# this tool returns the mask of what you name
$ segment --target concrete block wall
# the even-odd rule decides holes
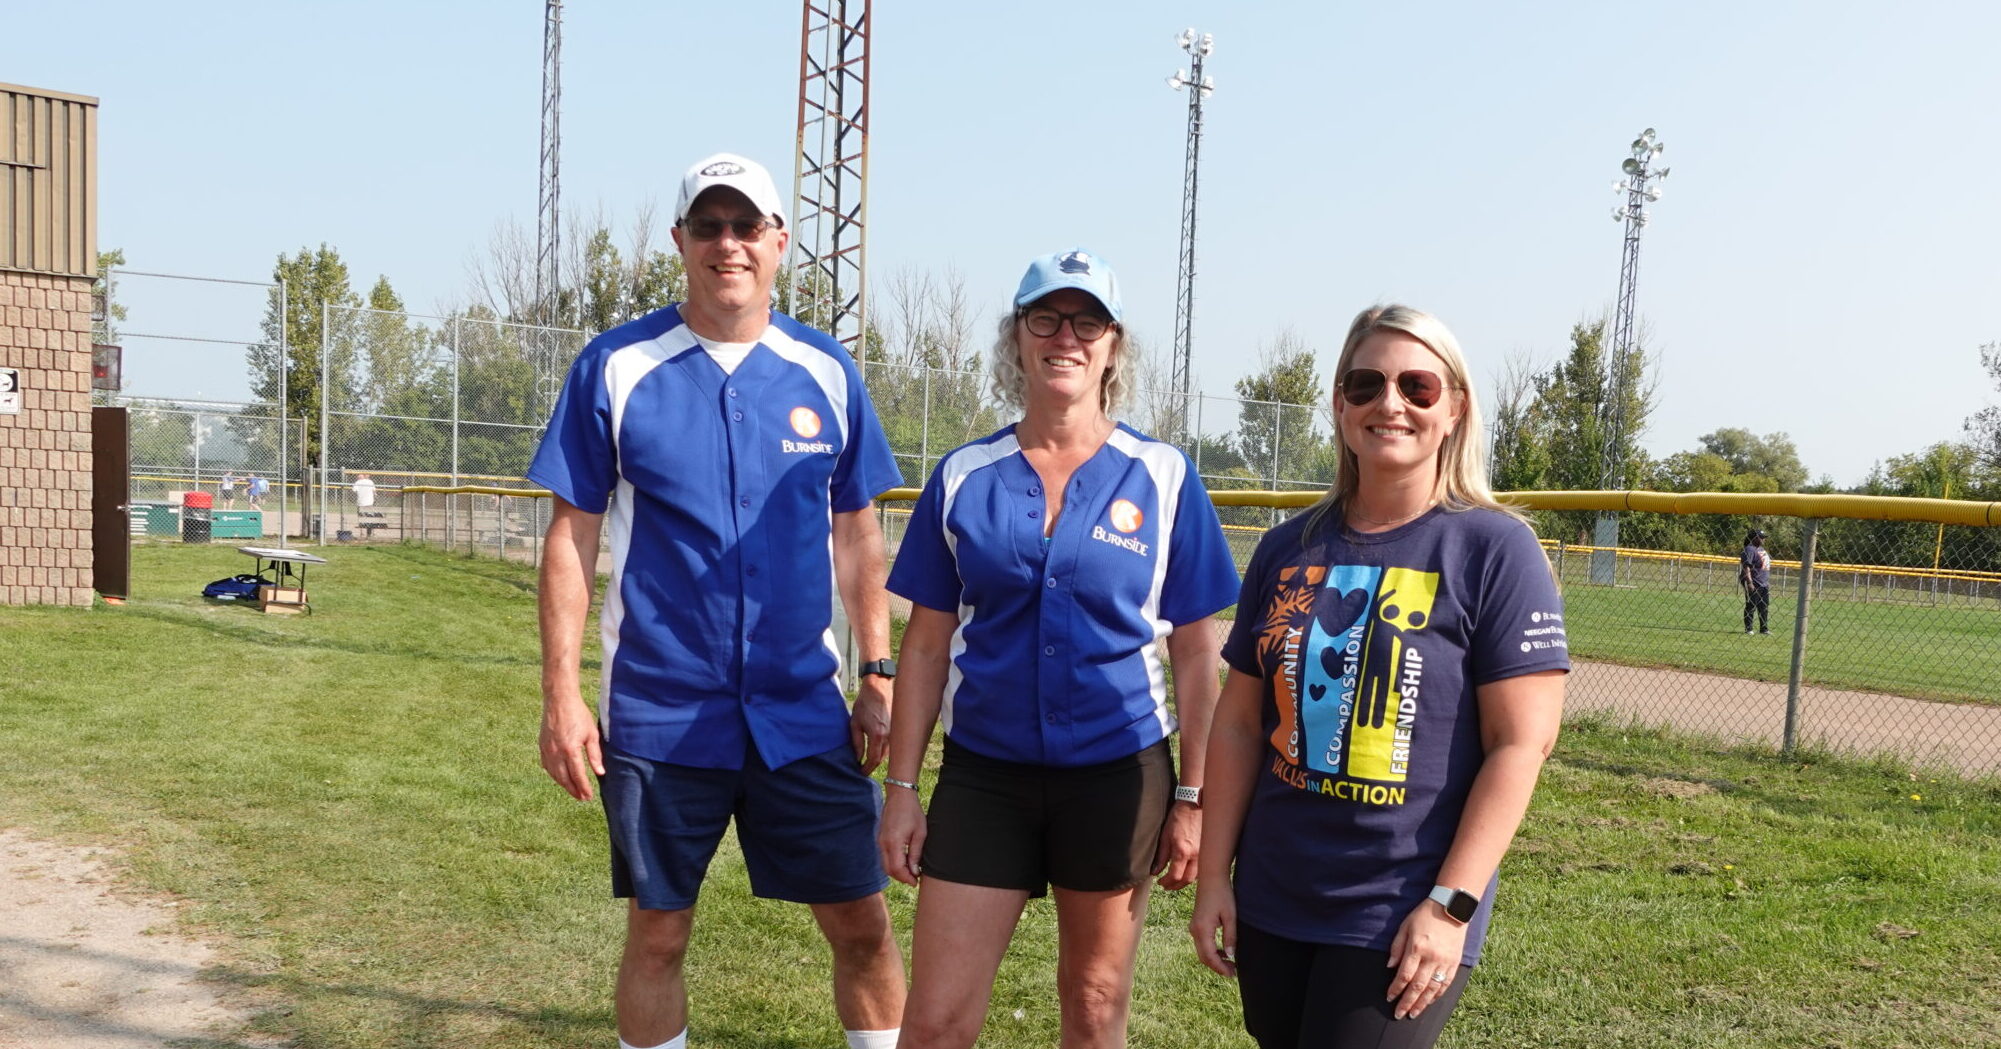
[[[22,393],[20,414],[0,414],[0,605],[90,605],[92,598],[91,279],[0,269],[0,368],[18,369]]]

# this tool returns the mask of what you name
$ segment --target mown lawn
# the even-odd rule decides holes
[[[266,1007],[253,1026],[309,1049],[464,1046],[597,1047],[613,1043],[609,984],[623,922],[607,894],[601,816],[550,785],[534,760],[537,667],[532,576],[528,568],[400,546],[332,549],[312,577],[316,615],[283,619],[201,601],[201,583],[241,570],[246,559],[224,548],[140,546],[131,604],[82,610],[0,608],[0,821],[64,840],[123,846],[134,882],[187,897],[191,919],[229,942],[218,978],[248,988]],[[2001,894],[2001,783],[1916,780],[1897,766],[1780,760],[1582,723],[1569,729],[1506,871],[1491,949],[1445,1042],[1452,1046],[1729,1046],[1734,1047],[2001,1046],[2001,958],[1988,913]],[[825,985],[825,956],[804,909],[751,900],[736,856],[726,846],[704,895],[691,971],[695,1039],[705,1047],[834,1047],[840,1038]],[[1233,988],[1196,965],[1182,930],[1193,895],[1158,893],[1142,951],[1134,1046],[1242,1046]],[[1052,911],[1032,905],[998,987],[983,1046],[1054,1046]],[[900,928],[907,928],[912,896],[899,887],[890,896]]]

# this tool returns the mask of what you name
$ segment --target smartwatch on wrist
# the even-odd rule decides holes
[[[1461,925],[1467,924],[1475,914],[1481,902],[1480,897],[1465,891],[1441,885],[1435,885],[1427,897],[1432,901],[1440,904],[1449,918]]]
[[[1174,799],[1178,802],[1185,802],[1198,809],[1203,805],[1201,801],[1202,787],[1177,785],[1174,789]]]
[[[895,679],[897,672],[897,665],[895,659],[879,659],[862,664],[859,670],[859,676],[877,675],[887,679]]]

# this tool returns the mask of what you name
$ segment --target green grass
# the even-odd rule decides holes
[[[1916,698],[1987,704],[2001,703],[1994,683],[2001,680],[2001,610],[1963,606],[1939,606],[1846,600],[1839,596],[1821,596],[1811,604],[1804,673],[1807,682],[1820,687],[1882,692]],[[1726,592],[1596,586],[1566,579],[1564,598],[1573,656],[1639,666],[1662,666],[1770,681],[1787,681],[1796,610],[1796,591],[1773,592],[1770,622],[1775,638],[1745,638],[1742,633],[1742,599],[1734,588]]]
[[[0,821],[71,841],[123,846],[135,882],[187,897],[191,919],[227,942],[218,978],[245,988],[265,1007],[253,1027],[307,1049],[470,1046],[593,1047],[611,1044],[610,979],[622,931],[621,910],[608,898],[604,833],[597,809],[565,799],[536,765],[537,673],[532,576],[527,568],[403,547],[339,548],[313,574],[314,616],[282,618],[201,601],[200,584],[244,567],[228,549],[156,545],[135,550],[135,600],[120,609],[0,609]],[[1445,1039],[1448,1046],[2001,1047],[2001,969],[1990,911],[2001,894],[2001,784],[1917,780],[1889,764],[1793,763],[1586,724],[1568,732],[1507,868],[1490,951]],[[726,843],[705,891],[690,965],[696,1039],[705,1047],[818,1047],[838,1045],[822,946],[804,909],[750,899],[739,859]],[[1233,987],[1196,966],[1183,929],[1193,895],[1157,893],[1142,950],[1132,1045],[1176,1047],[1242,1046]],[[999,982],[983,1047],[1055,1045],[1053,912],[1032,904]],[[896,886],[890,904],[906,934],[913,895]]]

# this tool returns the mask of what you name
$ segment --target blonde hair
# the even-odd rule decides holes
[[[990,369],[990,391],[998,402],[1018,412],[1026,409],[1025,393],[1026,379],[1021,367],[1018,333],[1021,315],[1018,310],[1011,309],[1000,318],[996,341],[991,352]],[[1113,343],[1100,388],[1100,407],[1108,417],[1116,418],[1116,413],[1126,402],[1131,391],[1132,373],[1127,357],[1127,339],[1123,324],[1112,325]]]
[[[1450,513],[1480,507],[1523,519],[1518,512],[1496,500],[1487,482],[1484,429],[1466,360],[1454,336],[1442,322],[1428,313],[1400,304],[1379,304],[1360,311],[1351,325],[1334,372],[1336,385],[1347,373],[1362,342],[1370,335],[1387,332],[1405,335],[1423,344],[1446,366],[1446,387],[1458,391],[1463,409],[1455,428],[1439,447],[1432,499]],[[1308,509],[1307,537],[1340,519],[1339,508],[1356,494],[1359,486],[1359,462],[1353,450],[1347,446],[1338,422],[1333,437],[1337,458],[1336,480],[1324,496]]]

